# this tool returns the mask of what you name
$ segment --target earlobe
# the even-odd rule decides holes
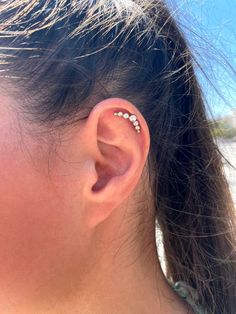
[[[103,221],[117,208],[122,204],[135,188],[141,176],[146,160],[149,149],[150,138],[148,128],[144,119],[139,111],[129,102],[123,99],[117,98],[110,98],[101,102],[94,107],[89,116],[83,132],[88,141],[88,152],[94,163],[94,175],[92,177],[95,181],[91,182],[87,185],[85,198],[87,214],[87,224],[91,227],[95,226]]]

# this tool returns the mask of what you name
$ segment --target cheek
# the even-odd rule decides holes
[[[49,265],[55,265],[58,258],[69,252],[71,243],[68,240],[78,229],[75,223],[78,219],[75,217],[76,213],[66,201],[67,194],[63,188],[62,183],[56,184],[55,180],[52,182],[46,174],[46,163],[39,159],[40,151],[35,148],[28,146],[30,150],[32,159],[29,158],[30,155],[18,148],[13,143],[0,147],[0,276],[12,276],[14,271],[20,274],[41,269],[48,269]]]

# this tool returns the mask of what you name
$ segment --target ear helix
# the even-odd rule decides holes
[[[119,112],[115,112],[114,115],[116,116],[123,117],[125,119],[129,119],[129,120],[133,125],[137,133],[140,133],[141,131],[141,129],[138,121],[136,115],[132,114],[124,113],[120,111]]]

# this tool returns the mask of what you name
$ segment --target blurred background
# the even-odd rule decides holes
[[[228,181],[236,209],[236,168],[236,137],[236,0],[166,0],[167,5],[171,8],[174,16],[187,39],[191,49],[196,59],[196,70],[203,92],[206,104],[207,114],[209,120],[212,126],[212,131],[216,139],[216,142],[223,156],[233,165],[231,166],[223,159],[225,175]],[[163,250],[161,236],[157,230],[157,235],[158,251],[161,257],[163,270],[165,270]]]
[[[193,53],[197,61],[196,68],[207,106],[208,119],[212,122],[212,132],[216,137],[216,141],[222,153],[231,163],[236,169],[236,0],[166,0],[167,3],[171,9],[175,18],[187,38]],[[233,198],[236,205],[236,170],[225,163],[225,173],[229,182]]]

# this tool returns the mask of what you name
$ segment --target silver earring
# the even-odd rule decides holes
[[[133,125],[135,129],[138,132],[136,133],[140,133],[141,132],[141,128],[137,119],[136,115],[132,114],[124,113],[120,111],[121,112],[115,112],[114,115],[116,116],[123,117],[125,119],[129,119],[129,120]]]

